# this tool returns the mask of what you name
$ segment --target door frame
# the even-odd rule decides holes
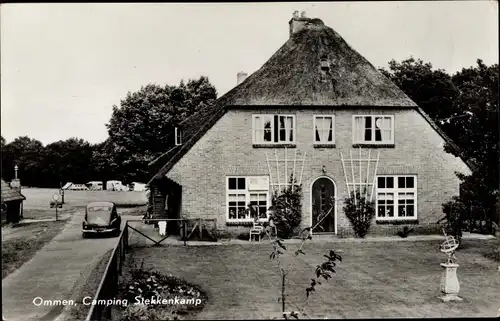
[[[312,228],[313,220],[313,191],[312,189],[314,184],[318,179],[322,178],[326,178],[330,180],[333,184],[334,190],[334,221],[334,234],[337,235],[337,224],[338,226],[337,217],[337,198],[338,192],[337,187],[335,182],[331,177],[324,175],[314,178],[311,182],[309,191],[310,191],[310,225]],[[311,235],[313,232],[311,228],[311,230]]]

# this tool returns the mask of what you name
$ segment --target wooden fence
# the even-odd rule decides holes
[[[126,253],[130,246],[129,240],[132,231],[137,233],[153,242],[153,246],[161,246],[161,243],[171,235],[167,235],[158,241],[157,241],[142,232],[137,228],[130,225],[129,222],[138,222],[145,223],[166,221],[167,222],[179,222],[179,231],[185,247],[190,237],[198,232],[201,241],[203,234],[203,228],[216,239],[216,235],[207,229],[207,221],[212,222],[214,227],[216,227],[216,219],[147,219],[145,220],[127,220],[107,265],[98,288],[94,296],[94,302],[105,302],[105,300],[114,300],[118,291],[119,281],[119,277],[122,273]],[[88,321],[99,321],[111,319],[111,315],[112,307],[104,304],[92,304],[85,320]]]

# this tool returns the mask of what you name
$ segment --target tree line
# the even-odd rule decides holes
[[[1,137],[2,178],[10,182],[14,177],[14,165],[18,166],[18,176],[24,186],[56,188],[67,182],[84,183],[91,181],[121,180],[125,183],[136,182],[146,182],[152,177],[147,168],[150,162],[174,146],[174,128],[182,121],[197,111],[216,102],[217,92],[207,77],[202,76],[198,79],[191,79],[176,86],[150,84],[133,93],[129,92],[120,102],[120,106],[114,106],[110,120],[107,124],[108,138],[103,142],[94,145],[80,138],[72,138],[51,143],[44,146],[39,140],[25,136],[18,137],[8,143]]]
[[[433,70],[431,63],[425,63],[421,60],[411,58],[401,62],[389,61],[389,69],[382,69],[381,72],[391,79],[397,85],[431,117],[440,127],[458,146],[461,150],[457,151],[446,144],[445,151],[468,160],[473,165],[472,174],[456,173],[462,182],[460,196],[448,203],[443,205],[443,211],[448,214],[454,213],[461,223],[464,219],[486,221],[489,217],[498,224],[500,220],[500,173],[499,112],[499,67],[497,63],[487,67],[482,60],[478,59],[476,65],[462,70],[450,75],[443,70]]]
[[[174,127],[198,110],[215,103],[217,92],[206,76],[174,86],[150,84],[133,93],[128,93],[119,106],[114,106],[110,120],[106,125],[109,136],[103,143],[91,144],[83,139],[75,138],[44,145],[38,140],[24,136],[7,143],[2,136],[2,177],[10,181],[14,175],[13,166],[17,164],[23,185],[41,187],[58,187],[66,182],[83,183],[93,180],[103,181],[117,179],[127,182],[138,181],[147,182],[153,173],[148,171],[148,164],[174,145],[173,136]],[[423,109],[460,148],[459,154],[448,146],[444,146],[446,151],[468,159],[475,167],[472,176],[458,174],[463,181],[462,195],[455,201],[469,207],[478,206],[492,215],[499,197],[498,148],[498,96],[499,73],[498,64],[487,66],[479,58],[475,65],[452,74],[440,69],[434,69],[431,63],[426,63],[419,59],[410,58],[400,62],[390,61],[387,68],[378,69],[389,78]]]

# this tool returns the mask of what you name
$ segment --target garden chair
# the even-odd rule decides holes
[[[260,242],[261,235],[264,229],[262,225],[257,221],[254,221],[252,226],[250,230],[249,241],[251,242],[253,237],[252,236],[254,235],[258,237],[258,241]]]

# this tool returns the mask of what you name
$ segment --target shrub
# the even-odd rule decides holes
[[[458,240],[461,240],[462,232],[464,228],[465,218],[467,214],[466,207],[463,203],[458,197],[454,197],[454,200],[442,204],[442,209],[444,214],[446,215],[445,220],[446,225],[445,228],[446,233],[453,236]]]
[[[237,239],[247,241],[250,239],[250,235],[249,232],[244,232],[246,233],[240,233],[237,237]]]
[[[345,199],[344,213],[350,222],[356,235],[362,238],[366,236],[372,221],[375,216],[375,212],[374,203],[367,200],[359,191],[351,192],[351,196]]]
[[[140,268],[134,268],[130,270],[130,279],[126,282],[120,285],[120,299],[126,299],[129,304],[125,306],[117,306],[121,313],[120,320],[125,321],[148,321],[171,320],[180,319],[182,315],[194,314],[203,309],[207,299],[205,292],[199,287],[175,276],[162,274],[154,271],[142,269],[142,265]],[[159,297],[166,300],[178,298],[182,304],[151,305],[135,304],[136,298],[148,299],[152,297]],[[201,304],[193,304],[191,300],[199,299]]]
[[[409,228],[408,226],[404,226],[403,229],[397,232],[397,235],[401,237],[401,238],[405,238],[409,236],[408,235],[413,231],[413,228]]]
[[[175,312],[160,310],[162,309],[150,309],[144,305],[132,305],[123,311],[120,316],[120,321],[152,321],[175,320],[180,320],[179,316]]]
[[[293,234],[294,230],[300,226],[302,215],[302,188],[300,185],[296,185],[296,181],[292,177],[288,186],[279,193],[273,196],[272,203],[274,209],[274,213],[271,217],[277,228],[278,236],[281,238],[290,238]]]

